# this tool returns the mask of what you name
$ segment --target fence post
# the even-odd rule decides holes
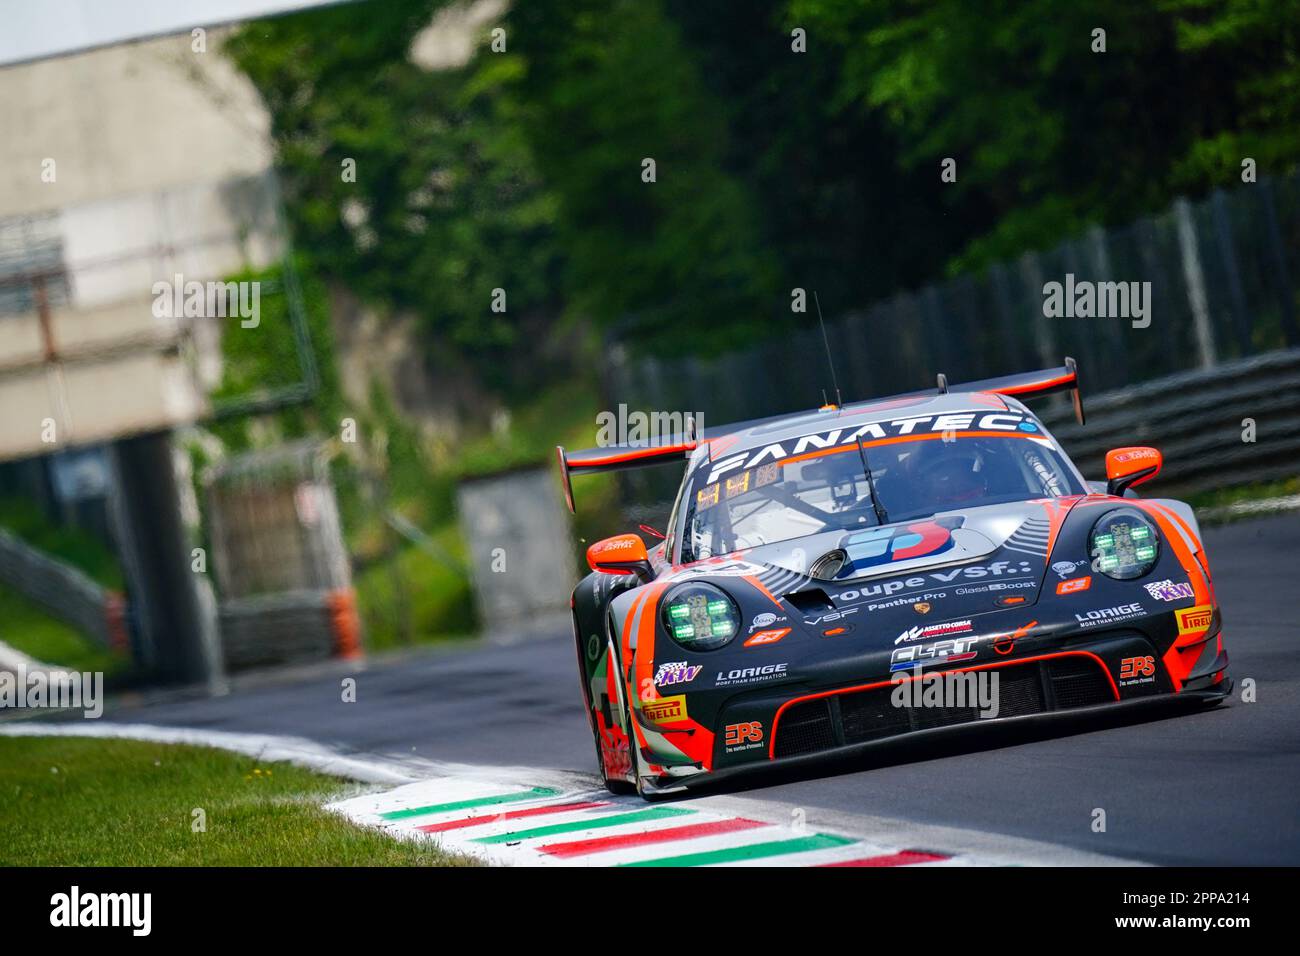
[[[1280,313],[1280,323],[1285,343],[1289,346],[1300,344],[1300,334],[1297,330],[1295,314],[1293,292],[1288,272],[1281,232],[1277,217],[1271,177],[1264,177],[1256,186],[1262,207],[1267,235],[1271,273],[1279,293]]]
[[[1129,381],[1128,351],[1124,346],[1120,323],[1112,321],[1104,325],[1107,356],[1107,370],[1098,369],[1089,373],[1089,379],[1102,381],[1107,388],[1114,382],[1125,383]],[[1107,232],[1099,225],[1094,225],[1088,230],[1087,242],[1097,282],[1113,281],[1113,271],[1107,243]]]
[[[1200,367],[1209,369],[1217,363],[1217,356],[1209,317],[1205,285],[1193,223],[1190,204],[1185,197],[1181,197],[1173,204],[1184,275],[1197,343]]]
[[[1212,194],[1211,201],[1218,249],[1226,272],[1229,296],[1232,303],[1232,325],[1237,337],[1241,356],[1245,357],[1253,351],[1251,332],[1252,318],[1247,309],[1228,215],[1226,194],[1220,189],[1216,189]]]
[[[1053,338],[1052,331],[1044,311],[1041,295],[1044,284],[1039,258],[1037,252],[1025,252],[1020,259],[1020,268],[1025,288],[1039,361],[1042,368],[1053,367],[1059,359]]]
[[[954,329],[944,328],[942,307],[939,298],[939,293],[936,285],[932,282],[921,289],[918,298],[921,315],[922,342],[929,352],[936,367],[934,371],[946,371],[952,375],[950,345]]]
[[[1020,339],[1016,332],[1008,278],[1004,264],[999,262],[992,265],[989,270],[998,327],[998,337],[1002,342],[1007,354],[1012,358],[1010,367],[1018,367],[1021,360],[1022,349]]]

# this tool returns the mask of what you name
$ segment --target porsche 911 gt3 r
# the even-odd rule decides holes
[[[1162,457],[1154,448],[1125,447],[1107,454],[1107,482],[1088,482],[1022,398],[1068,390],[1083,422],[1076,366],[1070,358],[1062,368],[949,387],[940,375],[938,389],[680,435],[665,443],[558,453],[566,499],[573,508],[572,475],[685,460],[685,472],[666,532],[650,550],[636,533],[607,538],[587,549],[592,573],[575,588],[572,605],[579,669],[600,771],[609,789],[653,795],[729,773],[860,748],[910,735],[933,734],[979,721],[1000,722],[1174,696],[1216,703],[1231,691],[1218,606],[1195,515],[1180,501],[1137,497],[1132,488],[1159,473]],[[994,702],[919,692],[957,674],[993,680]]]

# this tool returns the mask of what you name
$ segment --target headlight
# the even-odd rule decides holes
[[[734,600],[716,586],[705,583],[683,584],[672,590],[663,605],[662,618],[665,628],[676,643],[689,650],[704,651],[720,648],[730,642],[739,631],[740,623],[739,609]]]
[[[1109,512],[1096,522],[1090,534],[1089,545],[1093,570],[1115,579],[1124,580],[1139,578],[1150,571],[1158,559],[1160,542],[1155,526],[1140,512],[1131,508],[1120,508]]]

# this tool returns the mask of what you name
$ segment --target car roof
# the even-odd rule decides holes
[[[838,406],[781,416],[743,425],[736,430],[708,438],[709,458],[716,459],[722,455],[741,452],[838,427],[968,412],[1005,411],[1028,414],[1027,409],[1016,399],[988,392],[914,395]]]

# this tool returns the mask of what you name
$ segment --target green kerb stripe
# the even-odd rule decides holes
[[[502,794],[387,812],[380,814],[381,818],[387,820],[398,820],[413,817],[491,805],[509,803],[557,795],[561,792],[554,788],[534,787],[526,791]]]
[[[816,834],[807,837],[761,843],[724,849],[694,853],[625,864],[620,865],[633,867],[686,866],[696,866],[784,855],[815,850],[826,849],[852,844],[856,840],[825,834]]]
[[[583,830],[605,828],[620,825],[694,814],[695,810],[667,807],[615,814],[597,815],[575,822],[542,826],[478,839],[472,842],[488,844],[512,842]]]

